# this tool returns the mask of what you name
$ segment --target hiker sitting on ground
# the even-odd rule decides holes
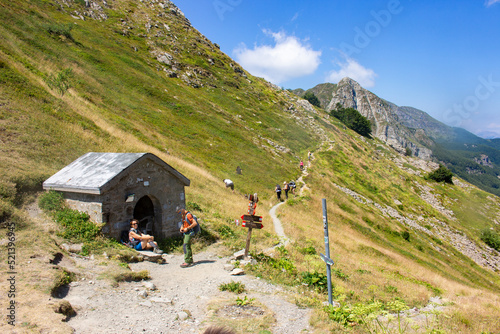
[[[129,237],[130,243],[133,247],[135,249],[139,251],[143,250],[152,249],[154,253],[161,254],[164,252],[158,248],[158,244],[154,241],[154,237],[140,232],[137,229],[139,223],[137,219],[133,219],[130,223]]]

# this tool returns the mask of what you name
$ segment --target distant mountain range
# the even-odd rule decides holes
[[[376,95],[360,86],[355,80],[346,77],[339,81],[338,84],[324,83],[307,90],[297,89],[291,91],[302,98],[307,92],[313,92],[320,101],[322,107],[328,112],[335,109],[337,105],[347,108],[354,108],[371,121],[373,136],[381,140],[403,154],[409,149],[413,155],[426,160],[434,160],[445,165],[459,176],[485,190],[500,196],[500,139],[484,139],[460,128],[451,127],[433,118],[425,112],[415,108],[406,106],[398,106]]]

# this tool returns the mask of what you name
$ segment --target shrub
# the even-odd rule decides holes
[[[410,235],[408,231],[403,231],[401,234],[401,235],[406,241],[410,241]]]
[[[62,97],[71,86],[71,79],[73,75],[73,73],[71,69],[65,69],[56,74],[58,75],[50,74],[45,80],[51,89],[55,89],[59,92]]]
[[[314,106],[321,108],[321,104],[320,101],[315,94],[311,92],[306,92],[303,98],[307,100]]]
[[[76,210],[64,209],[64,210],[56,212],[54,216],[57,223],[64,227],[63,231],[60,232],[60,236],[73,242],[78,242],[93,241],[99,234],[100,236],[101,228],[89,220],[88,214],[80,212]]]
[[[255,299],[256,298],[250,298],[250,299],[246,296],[245,295],[243,299],[239,297],[236,300],[236,304],[241,307],[243,307],[251,304]]]
[[[481,240],[487,244],[489,246],[494,249],[498,251],[500,251],[500,237],[496,232],[489,229],[484,229],[481,233]]]
[[[64,24],[53,24],[47,25],[45,29],[46,29],[49,34],[57,36],[63,36],[68,39],[72,41],[74,41],[72,34],[71,36],[71,31],[74,25],[70,23],[66,25]]]
[[[219,290],[222,291],[228,291],[236,293],[236,294],[240,294],[244,292],[245,290],[245,285],[243,284],[244,283],[231,281],[232,282],[220,284],[219,286]]]
[[[301,275],[301,281],[308,286],[315,289],[318,292],[326,292],[328,287],[327,286],[327,277],[325,274],[316,271],[312,272],[302,272]]]
[[[336,108],[336,109],[331,111],[330,115],[340,120],[345,125],[359,134],[366,137],[371,138],[371,125],[370,121],[365,117],[359,113],[360,112],[353,108],[343,108],[338,102]]]
[[[429,173],[426,178],[427,179],[433,180],[437,182],[442,182],[450,184],[453,184],[452,178],[453,174],[449,169],[444,166],[440,164],[438,169],[433,172]]]
[[[41,209],[47,213],[52,213],[56,211],[60,211],[63,210],[64,206],[64,200],[63,195],[62,193],[51,190],[49,191],[44,193],[39,197],[39,201],[38,204]]]

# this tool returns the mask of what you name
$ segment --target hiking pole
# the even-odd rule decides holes
[[[331,272],[331,267],[334,263],[330,257],[329,240],[328,227],[327,214],[326,199],[322,199],[323,215],[324,238],[325,242],[325,249],[326,255],[320,253],[321,257],[327,266],[327,274],[328,296],[328,301],[331,306],[332,304],[332,295]]]

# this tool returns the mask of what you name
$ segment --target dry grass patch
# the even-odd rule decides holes
[[[234,330],[238,333],[248,333],[254,334],[265,330],[269,330],[276,321],[274,313],[263,304],[255,300],[248,304],[242,306],[238,305],[235,299],[220,299],[211,302],[208,306],[207,325],[228,327]]]

